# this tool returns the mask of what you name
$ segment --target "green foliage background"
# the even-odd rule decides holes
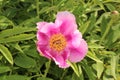
[[[0,80],[120,80],[120,18],[119,14],[120,10],[120,0],[0,0]],[[72,64],[71,63],[72,67],[65,69],[61,69],[57,66],[55,64],[52,60],[52,62],[45,58],[39,55],[39,54],[36,50],[36,31],[37,31],[36,27],[36,23],[42,21],[49,21],[47,22],[53,21],[54,23],[56,13],[60,11],[66,11],[66,10],[71,12],[75,15],[78,26],[78,28],[82,33],[85,40],[86,38],[87,44],[88,42],[89,49],[88,53],[84,60],[76,64]]]

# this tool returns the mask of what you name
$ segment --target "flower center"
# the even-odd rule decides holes
[[[59,51],[63,50],[66,46],[66,40],[64,36],[65,35],[63,35],[60,33],[58,34],[51,35],[53,36],[51,37],[49,42],[50,48],[51,48],[59,52]]]

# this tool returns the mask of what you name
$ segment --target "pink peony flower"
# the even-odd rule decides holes
[[[37,50],[45,57],[49,59],[51,59],[58,65],[60,66],[58,67],[65,68],[69,67],[69,63],[68,65],[67,60],[71,61],[69,62],[78,62],[82,60],[85,56],[88,50],[88,47],[86,42],[82,37],[82,36],[78,29],[77,31],[77,26],[76,22],[75,17],[74,15],[67,11],[63,11],[65,12],[59,12],[56,17],[55,23],[49,22],[51,23],[45,22],[38,22],[37,25],[38,30],[37,33]]]

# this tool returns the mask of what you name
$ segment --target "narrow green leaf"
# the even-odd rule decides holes
[[[84,80],[84,78],[82,70],[80,63],[78,66],[79,74],[80,75],[79,78],[80,80]]]
[[[88,21],[82,25],[79,30],[80,30],[82,34],[84,34],[89,26],[90,22],[91,21]]]
[[[103,1],[98,0],[94,0],[94,3],[98,5],[104,10],[105,10],[104,6],[102,2]]]
[[[18,41],[27,40],[34,38],[36,36],[33,34],[19,34],[21,35],[11,36],[13,37],[4,38],[0,39],[0,43],[5,43]]]
[[[83,80],[79,78],[81,77],[78,77],[74,72],[72,75],[72,80]]]
[[[92,48],[97,48],[95,49],[100,48],[105,48],[103,46],[96,44],[88,44],[89,46],[87,47]]]
[[[12,55],[8,49],[8,48],[1,44],[0,45],[0,51],[6,59],[7,59],[10,64],[13,64],[13,59]]]
[[[100,60],[93,54],[89,51],[88,50],[87,57],[88,57],[94,60],[94,61],[102,63],[102,61]]]
[[[82,64],[82,66],[89,78],[89,80],[95,80],[95,77],[93,72],[90,66],[88,66],[86,62],[83,61]]]
[[[71,61],[67,61],[68,63],[71,67],[78,77],[80,76],[78,70],[77,65],[74,63],[69,62]]]
[[[108,33],[109,33],[111,26],[113,24],[114,21],[114,17],[112,17],[109,22],[106,22],[107,25],[102,27],[106,27],[106,29],[104,31],[100,41],[99,44],[101,44],[104,40]],[[105,20],[105,21],[107,21]],[[103,22],[104,23],[104,22]],[[107,27],[106,26],[107,26]]]
[[[111,4],[105,4],[110,11],[114,11],[115,9],[115,7]]]
[[[14,43],[16,44],[11,44],[12,46],[13,47],[22,53],[24,53],[22,49],[21,48],[18,43]]]
[[[83,74],[82,71],[80,64],[76,65],[78,66],[78,70],[79,76],[78,76],[74,73],[73,72],[72,79],[73,80],[84,80]]]
[[[114,42],[118,39],[120,38],[120,28],[119,30],[115,30],[113,33],[112,40],[112,42]]]
[[[0,25],[3,24],[5,25],[8,26],[8,25],[11,25],[14,26],[14,23],[6,17],[7,17],[3,16],[0,15]],[[0,27],[1,27],[1,26]]]
[[[26,28],[22,27],[15,27],[17,28],[2,30],[4,31],[0,32],[0,38],[8,37],[11,36],[22,33],[26,32],[35,31],[37,29],[35,28],[30,28],[24,27]]]
[[[1,80],[30,80],[30,78],[26,76],[18,75],[11,75],[7,76],[2,76],[5,77]]]
[[[116,56],[112,56],[111,59],[111,74],[115,79],[116,80],[116,61],[117,57]]]

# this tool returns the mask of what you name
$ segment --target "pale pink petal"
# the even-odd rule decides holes
[[[80,32],[78,31],[80,30],[76,30],[73,34],[72,37],[72,41],[71,42],[72,46],[76,48],[80,46],[82,38],[82,36]]]
[[[65,36],[65,37],[67,41],[67,47],[72,48],[72,47],[76,48],[79,47],[82,39],[82,34],[78,31],[80,30],[77,30],[73,32],[73,34]]]
[[[40,29],[47,24],[49,23],[46,22],[38,22],[37,25],[37,29]]]
[[[79,62],[80,61],[86,56],[88,49],[87,42],[86,44],[85,40],[82,39],[81,42],[80,46],[77,48],[75,48],[71,49],[70,56],[69,55],[69,60],[72,62]]]
[[[77,24],[76,26],[75,16],[69,12],[65,11],[66,12],[59,12],[56,17],[57,17],[55,21],[55,24],[58,25],[59,25],[61,33],[65,34],[63,35],[73,34],[71,33],[75,30],[77,30]]]

